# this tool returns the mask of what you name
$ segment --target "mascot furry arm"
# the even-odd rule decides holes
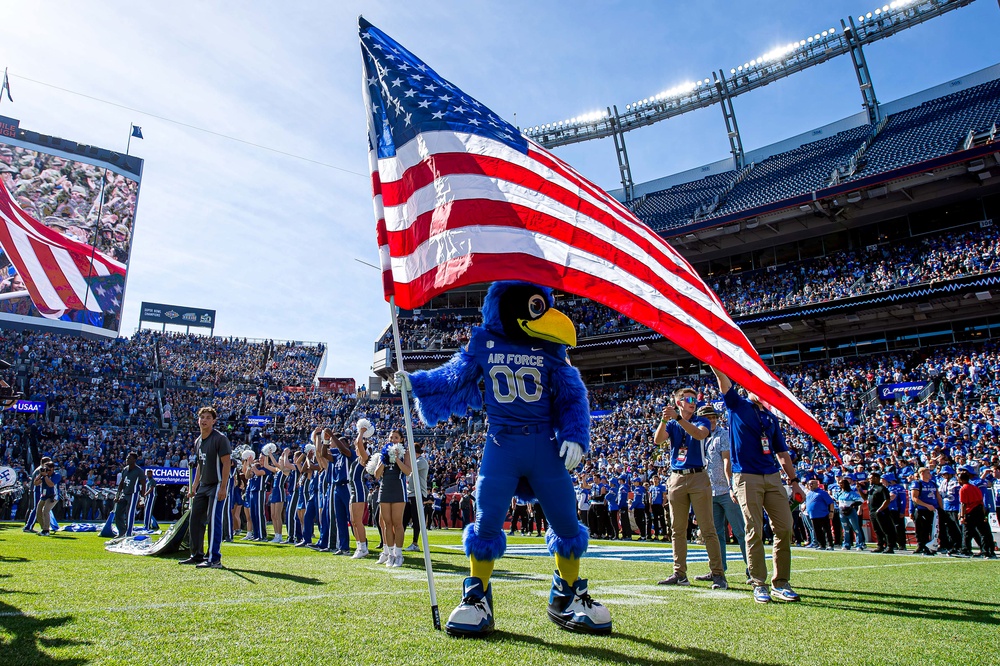
[[[479,383],[485,374],[473,348],[477,337],[489,334],[505,339],[513,346],[526,347],[526,351],[543,352],[559,361],[550,367],[543,389],[551,393],[551,408],[546,418],[553,424],[559,443],[570,442],[577,444],[583,454],[589,450],[590,415],[586,389],[577,369],[570,365],[566,356],[565,345],[575,345],[576,340],[572,322],[553,308],[552,290],[527,283],[513,282],[496,282],[490,288],[482,305],[483,326],[474,328],[469,346],[456,353],[448,362],[433,370],[416,372],[408,377],[421,419],[432,426],[454,415],[464,415],[469,408],[481,409],[484,403]]]

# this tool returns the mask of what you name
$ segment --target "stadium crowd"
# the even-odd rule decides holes
[[[27,483],[28,463],[49,455],[54,462],[61,497],[54,515],[72,520],[103,519],[128,452],[136,451],[140,467],[179,467],[191,459],[195,410],[210,403],[219,411],[219,428],[236,443],[245,443],[257,451],[266,443],[303,449],[316,425],[327,425],[346,434],[360,417],[370,420],[377,434],[371,445],[380,447],[391,430],[403,427],[398,397],[389,395],[376,401],[308,388],[321,358],[312,347],[141,331],[117,340],[85,340],[46,333],[5,331],[0,334],[0,355],[25,368],[30,385],[25,399],[46,402],[44,414],[5,414],[0,452],[0,464],[13,466]],[[944,486],[944,468],[965,471],[987,489],[1000,475],[1000,347],[993,341],[791,366],[779,373],[787,385],[815,413],[841,451],[844,465],[837,465],[824,449],[794,430],[787,430],[802,479],[815,479],[830,492],[845,478],[865,498],[871,471],[895,476],[901,484],[915,483],[922,467]],[[659,413],[673,388],[687,384],[695,389],[699,406],[722,405],[715,384],[699,376],[589,387],[593,421],[591,451],[574,477],[580,489],[582,516],[599,516],[594,535],[620,538],[633,531],[641,538],[665,538],[667,527],[659,516],[656,486],[665,478],[668,463],[651,436]],[[438,526],[461,526],[467,519],[485,428],[481,414],[471,414],[431,427],[414,422],[429,465],[428,517]],[[929,386],[926,399],[891,392],[888,400],[871,399],[870,391],[879,385],[925,381]],[[159,519],[170,519],[181,508],[177,490],[161,493],[157,507]],[[612,527],[602,507],[590,514],[592,504],[608,506],[612,489],[621,518]],[[636,490],[657,500],[636,518],[632,503]],[[511,506],[521,529],[534,508]],[[802,541],[815,543],[808,520],[799,522]],[[247,416],[269,416],[267,424],[249,426]],[[697,524],[692,519],[690,538],[698,538]],[[20,502],[17,513],[23,517],[28,502]]]
[[[940,281],[1000,271],[1000,237],[995,226],[916,238],[788,262],[778,266],[746,271],[731,271],[704,276],[732,316],[748,315],[843,299]],[[426,312],[399,320],[403,349],[456,349],[467,341],[472,327],[481,321],[477,315],[459,315],[447,311],[437,315]],[[589,300],[572,298],[560,301],[559,306],[576,324],[580,339],[643,329],[642,325],[601,304]],[[376,345],[383,348],[391,343],[391,332],[387,331]]]

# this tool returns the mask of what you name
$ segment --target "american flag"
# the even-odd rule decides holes
[[[718,299],[682,256],[620,203],[485,106],[431,69],[421,60],[362,18],[359,29],[364,69],[364,97],[368,113],[370,171],[385,296],[404,309],[418,308],[437,294],[465,285],[511,279],[530,281],[598,301],[666,336],[697,358],[716,367],[771,405],[772,409],[835,452],[830,440],[811,414],[770,371]]]
[[[67,311],[110,311],[116,305],[120,309],[126,265],[99,252],[89,245],[69,238],[45,226],[30,216],[14,201],[5,184],[0,181],[0,245],[24,283],[34,305],[42,315],[51,318],[59,318]]]

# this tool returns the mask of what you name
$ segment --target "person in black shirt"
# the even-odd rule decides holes
[[[893,554],[895,542],[895,526],[889,512],[890,492],[881,482],[881,473],[873,472],[869,475],[870,485],[868,496],[869,514],[877,538],[878,546],[874,553],[882,553]]]
[[[211,407],[202,407],[198,412],[200,435],[196,442],[197,464],[192,490],[190,513],[190,527],[191,557],[179,564],[195,564],[201,568],[221,568],[221,547],[224,509],[231,467],[231,446],[229,440],[220,432],[214,429],[217,418],[216,410]],[[204,540],[206,525],[209,531],[209,552],[207,560],[204,553]]]
[[[145,477],[141,468],[136,465],[137,455],[134,451],[127,454],[127,467],[122,471],[115,502],[115,524],[119,537],[126,536],[131,537],[134,526],[136,509],[139,497],[145,493],[146,486]]]

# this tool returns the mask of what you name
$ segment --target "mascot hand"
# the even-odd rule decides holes
[[[394,377],[394,384],[397,390],[401,392],[406,391],[412,393],[412,386],[407,372],[403,371],[398,371]]]
[[[581,445],[570,441],[564,441],[559,452],[559,456],[564,458],[565,466],[567,470],[574,470],[579,464],[582,458],[583,452]]]

